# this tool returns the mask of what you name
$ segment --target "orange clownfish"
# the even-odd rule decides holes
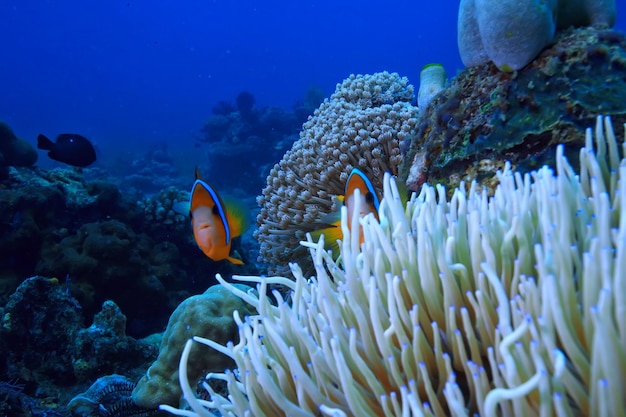
[[[185,210],[190,215],[195,240],[198,246],[206,256],[215,261],[226,259],[234,264],[244,264],[241,260],[230,256],[232,239],[244,233],[250,223],[249,211],[242,203],[234,200],[226,200],[226,204],[212,186],[201,178],[198,168],[196,168],[196,178],[191,191],[191,197],[189,202],[178,203],[174,206],[174,210],[182,214]]]
[[[352,217],[356,202],[355,190],[359,189],[360,205],[360,216],[362,217],[370,213],[373,214],[377,221],[379,220],[378,213],[380,203],[374,187],[368,177],[361,171],[357,168],[353,168],[347,180],[344,193],[344,204],[347,208],[348,220],[348,225],[352,225]]]
[[[343,196],[338,198],[347,209],[348,221],[348,227],[352,226],[352,218],[356,202],[355,190],[359,189],[360,207],[360,216],[362,217],[372,212],[377,221],[379,220],[378,213],[380,202],[373,184],[363,172],[357,168],[353,168],[346,182]],[[315,240],[318,240],[321,234],[325,235],[325,247],[338,254],[338,246],[337,241],[343,239],[343,234],[341,228],[341,212],[339,209],[337,212],[326,215],[320,220],[329,227],[313,231],[311,234]],[[363,236],[361,233],[361,244],[363,241]]]

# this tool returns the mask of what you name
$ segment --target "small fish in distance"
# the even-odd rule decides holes
[[[91,142],[84,137],[78,134],[69,134],[65,133],[59,135],[54,143],[43,134],[39,134],[37,140],[37,145],[39,149],[48,150],[48,156],[54,160],[78,167],[85,167],[96,161],[96,152]]]

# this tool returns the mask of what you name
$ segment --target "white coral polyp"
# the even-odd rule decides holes
[[[225,398],[209,389],[211,401],[198,401],[181,371],[181,382],[192,411],[168,410],[179,415],[210,415],[209,409],[217,409],[225,416],[462,416],[478,414],[483,416],[624,415],[626,372],[626,159],[622,161],[609,119],[598,118],[595,147],[588,129],[586,146],[582,150],[580,175],[574,172],[558,147],[556,172],[546,167],[528,174],[513,173],[509,167],[499,174],[500,184],[491,198],[473,183],[467,193],[461,186],[448,201],[442,187],[425,186],[405,206],[393,180],[386,175],[379,223],[371,216],[361,219],[364,243],[347,227],[345,211],[340,259],[335,262],[323,249],[323,242],[302,242],[310,249],[318,275],[305,279],[297,265],[291,265],[296,282],[284,278],[238,277],[241,281],[258,282],[258,297],[237,289],[218,277],[221,283],[257,308],[258,315],[242,318],[235,314],[241,342],[224,347],[207,340],[196,339],[234,358],[238,370],[208,377],[227,380],[229,393]],[[278,283],[292,288],[290,304],[274,292],[277,303],[265,295],[268,285]],[[180,370],[186,366],[184,353]]]

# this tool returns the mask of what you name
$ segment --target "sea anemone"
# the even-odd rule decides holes
[[[595,148],[590,128],[580,155],[580,173],[574,171],[558,146],[556,170],[545,167],[530,173],[513,172],[508,164],[498,175],[499,185],[492,197],[475,185],[457,188],[449,200],[443,187],[425,186],[404,205],[392,177],[386,173],[379,222],[369,214],[348,228],[346,208],[342,213],[343,240],[340,259],[334,260],[324,249],[323,242],[303,241],[313,259],[317,276],[307,279],[296,264],[290,264],[295,280],[277,277],[238,277],[239,281],[258,282],[258,296],[239,290],[218,277],[219,281],[256,308],[258,314],[244,318],[235,312],[241,341],[223,346],[198,337],[188,341],[181,358],[180,373],[184,395],[193,411],[167,410],[180,415],[210,415],[208,409],[217,409],[225,416],[279,416],[540,415],[625,415],[626,343],[626,159],[622,159],[626,146],[618,147],[609,119],[598,118]],[[238,368],[222,374],[208,374],[208,378],[226,380],[229,395],[219,395],[204,383],[211,396],[209,401],[197,399],[186,378],[186,361],[192,344],[203,343],[233,358]],[[292,289],[290,303],[277,292],[266,296],[267,286],[279,283]],[[365,240],[360,246],[359,225],[360,221]]]

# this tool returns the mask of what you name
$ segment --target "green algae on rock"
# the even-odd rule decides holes
[[[419,118],[416,135],[408,146],[400,170],[400,178],[407,181],[408,189],[417,190],[424,182],[441,183],[451,190],[462,181],[480,180],[483,185],[489,185],[496,171],[509,159],[516,168],[532,169],[551,162],[557,143],[565,144],[566,152],[579,149],[584,143],[584,129],[593,124],[596,114],[611,115],[616,126],[626,121],[626,35],[617,31],[584,28],[568,30],[560,34],[554,44],[542,52],[536,59],[523,69],[514,73],[503,73],[490,63],[463,70],[451,82],[449,86],[438,95]],[[569,156],[575,162],[574,154]]]

